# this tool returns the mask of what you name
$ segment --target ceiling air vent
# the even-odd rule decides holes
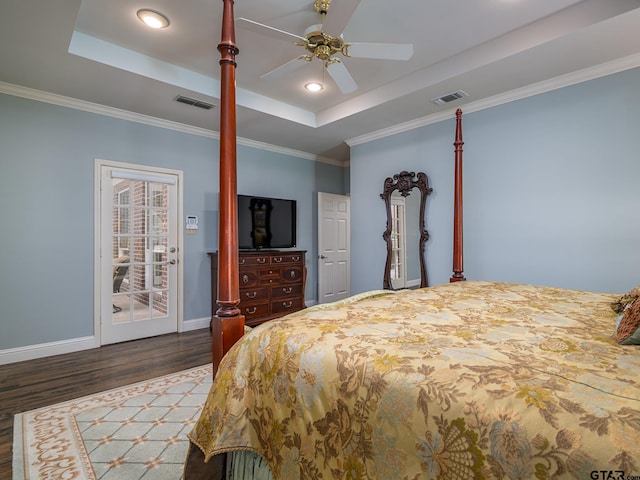
[[[465,97],[469,96],[469,94],[461,90],[456,91],[431,100],[431,102],[437,105],[442,105],[459,99]]]
[[[214,107],[214,105],[209,103],[181,95],[176,98],[176,101],[182,103],[204,109],[208,110]]]

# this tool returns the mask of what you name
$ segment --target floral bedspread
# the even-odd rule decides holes
[[[267,461],[275,479],[500,479],[593,478],[590,472],[604,470],[640,476],[640,347],[617,345],[614,335],[616,314],[609,307],[618,295],[514,284],[468,281],[415,290],[372,293],[334,304],[319,305],[261,325],[245,336],[224,358],[201,417],[189,437],[207,457],[234,450],[255,451]]]

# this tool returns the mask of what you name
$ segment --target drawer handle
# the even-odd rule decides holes
[[[239,263],[241,264],[239,265],[243,265],[245,264],[245,260],[244,258],[240,258]]]
[[[288,308],[292,307],[293,303],[294,302],[291,301],[287,302],[282,302],[282,304],[284,308]]]
[[[296,278],[296,273],[295,271],[291,271],[290,273],[290,277],[292,278]]]
[[[249,308],[249,307],[245,309],[245,312],[251,315],[252,314],[256,313],[257,309],[258,308],[254,306],[254,307]]]
[[[249,282],[249,278],[248,275],[244,274],[242,277],[242,279],[243,283],[247,283]]]
[[[275,263],[281,263],[283,259],[281,258],[283,257],[274,257],[273,259]]]
[[[292,292],[292,287],[283,287],[282,290],[284,293],[288,294]]]
[[[257,292],[255,291],[251,292],[246,292],[246,297],[251,299],[256,298],[257,294]]]
[[[300,260],[300,256],[294,256],[291,258],[295,261],[299,261]]]
[[[266,263],[267,259],[265,258],[257,258],[257,262],[262,264]]]

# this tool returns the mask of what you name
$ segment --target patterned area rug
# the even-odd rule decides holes
[[[85,480],[139,479],[176,480],[181,478],[188,445],[187,434],[197,420],[211,386],[212,366],[207,365],[16,415],[14,421],[13,480],[42,480],[46,479]]]

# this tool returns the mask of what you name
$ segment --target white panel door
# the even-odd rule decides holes
[[[336,301],[350,296],[350,198],[347,196],[318,192],[318,303],[324,303]]]
[[[99,165],[100,185],[99,284],[99,313],[101,344],[108,344],[178,331],[179,259],[178,174],[148,170],[116,167],[111,165]]]

